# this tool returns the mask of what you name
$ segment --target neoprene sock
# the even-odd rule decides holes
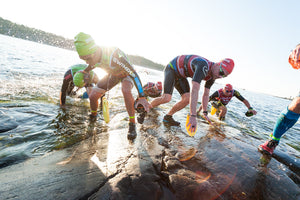
[[[300,114],[298,114],[289,110],[288,111],[288,107],[286,110],[282,111],[274,127],[274,131],[272,136],[271,134],[271,138],[274,140],[279,142],[280,139],[283,134],[296,123],[299,118]]]
[[[84,99],[90,98],[89,97],[86,91],[85,91],[82,96],[83,100]]]

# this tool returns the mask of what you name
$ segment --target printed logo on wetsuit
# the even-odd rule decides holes
[[[123,55],[118,52],[118,55],[120,59]]]
[[[126,71],[130,76],[135,77],[135,74],[127,67],[126,67],[124,63],[120,62],[117,58],[113,57],[113,62],[114,62]]]
[[[205,76],[207,76],[208,72],[208,66],[205,65],[202,69]]]

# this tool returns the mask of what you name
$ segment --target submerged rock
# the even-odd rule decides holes
[[[16,121],[13,117],[9,116],[2,111],[0,109],[0,125],[1,123],[0,129],[0,133],[6,132],[16,128],[18,127],[18,123]]]

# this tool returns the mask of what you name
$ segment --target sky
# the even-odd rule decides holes
[[[23,25],[59,35],[71,39],[79,32],[84,32],[90,34],[99,46],[117,46],[127,54],[142,56],[164,66],[178,55],[193,54],[204,57],[214,62],[218,62],[224,58],[232,58],[236,64],[231,76],[216,81],[221,84],[231,83],[236,88],[283,97],[294,97],[300,90],[300,70],[293,69],[288,63],[288,57],[291,51],[300,41],[300,0],[150,0],[88,0],[82,1],[74,0],[70,1],[64,0],[9,0],[1,3],[0,10],[0,17]]]

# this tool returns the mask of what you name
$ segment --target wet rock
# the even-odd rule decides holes
[[[167,199],[189,200],[198,199],[248,199],[252,200],[261,199],[300,199],[299,178],[297,173],[290,171],[289,167],[272,158],[264,166],[260,165],[260,154],[254,146],[233,138],[226,138],[226,136],[212,133],[202,137],[195,143],[195,139],[189,137],[182,133],[171,130],[172,134],[155,130],[156,137],[146,132],[139,133],[134,143],[128,142],[126,136],[127,128],[115,130],[109,130],[86,140],[69,148],[50,153],[44,156],[32,159],[20,164],[8,166],[1,169],[0,178],[0,199],[106,199],[128,200]],[[198,151],[193,157],[179,161],[176,153],[191,149],[186,144],[192,145]],[[166,141],[170,141],[168,147],[159,144],[159,137]]]
[[[166,156],[163,160],[166,172],[167,171],[171,171],[175,169],[179,169],[184,167],[181,163],[176,157],[172,157]]]
[[[218,194],[210,183],[206,181],[201,183],[198,183],[196,179],[193,179],[186,176],[174,174],[170,176],[170,182],[172,186],[172,187],[175,191],[176,199],[192,200],[193,199],[214,199],[217,195]]]

